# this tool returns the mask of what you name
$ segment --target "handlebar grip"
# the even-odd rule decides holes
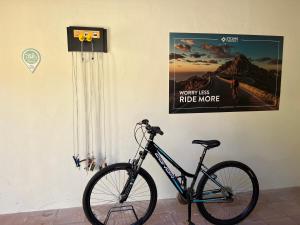
[[[149,120],[148,119],[144,119],[140,122],[143,124],[148,125],[149,124]]]
[[[140,122],[136,124],[142,125],[146,125],[146,131],[147,129],[148,133],[151,133],[163,135],[164,133],[165,132],[161,131],[160,127],[151,126],[149,125],[149,121],[148,119],[144,119]]]
[[[164,133],[164,132],[160,130],[158,133],[161,135],[165,134]]]
[[[151,127],[151,130],[153,133],[163,135],[164,134],[162,130],[161,131],[160,127]]]

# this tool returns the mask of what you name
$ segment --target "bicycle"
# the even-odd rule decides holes
[[[83,208],[86,216],[91,223],[95,225],[118,224],[144,224],[151,216],[155,208],[157,200],[157,191],[155,183],[152,177],[146,170],[141,167],[146,157],[149,153],[153,156],[179,193],[178,198],[181,203],[188,205],[188,224],[193,225],[191,218],[191,204],[196,203],[199,211],[205,219],[214,224],[222,225],[237,224],[248,216],[255,207],[259,196],[259,183],[253,171],[246,165],[240,162],[234,161],[227,161],[221,162],[213,166],[209,169],[203,163],[206,154],[208,150],[220,145],[219,140],[195,140],[191,143],[202,145],[204,148],[196,170],[194,174],[187,172],[181,167],[164,151],[159,146],[154,143],[154,139],[157,134],[164,135],[159,127],[151,126],[146,119],[136,124],[135,130],[135,138],[139,144],[138,153],[129,163],[118,163],[110,165],[96,173],[88,183],[85,189],[83,197]],[[163,157],[181,173],[178,177],[172,172],[164,161]],[[138,128],[143,131],[143,136],[142,141],[138,142],[136,136]],[[146,132],[150,135],[144,148],[141,144]],[[200,171],[203,175],[195,190],[195,185]],[[187,184],[187,178],[191,178],[189,188]]]

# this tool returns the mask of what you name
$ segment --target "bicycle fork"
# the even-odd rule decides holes
[[[137,176],[137,173],[129,171],[128,170],[129,176],[129,177],[120,195],[120,199],[119,202],[122,203],[126,201],[132,188],[134,183]]]
[[[132,169],[128,171],[128,175],[129,175],[128,179],[121,193],[120,194],[120,198],[119,202],[122,203],[126,201],[128,197],[136,179],[138,175],[140,169],[145,158],[147,154],[147,152],[145,151],[138,153],[140,154],[139,158],[133,161],[132,165]]]

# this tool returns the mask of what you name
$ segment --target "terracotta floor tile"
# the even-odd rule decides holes
[[[28,213],[18,213],[14,214],[10,214],[0,215],[0,224],[3,225],[21,225],[26,224],[27,219],[28,215]]]
[[[300,225],[300,188],[289,188],[285,189],[262,191],[257,206],[253,212],[248,218],[240,223],[242,225]],[[70,208],[68,209],[53,210],[23,213],[0,215],[0,225],[88,225],[90,224],[85,217],[82,208]],[[146,224],[147,225],[186,225],[187,213],[187,205],[180,205],[176,199],[167,199],[165,200],[159,200],[156,208],[153,214]],[[197,225],[212,225],[202,217],[199,213],[196,205],[193,205],[192,212],[192,221]]]
[[[177,223],[172,217],[170,213],[159,213],[154,216],[150,218],[146,224],[151,225],[149,224],[154,225],[163,225],[161,224],[168,225],[177,225]]]
[[[77,223],[71,223],[65,225],[92,225],[88,222],[81,222]]]
[[[297,223],[292,220],[293,219],[286,217],[282,217],[284,218],[271,219],[265,220],[266,224],[271,225],[297,225]]]
[[[187,212],[174,212],[170,213],[174,221],[176,221],[176,225],[180,225],[187,224],[187,219],[188,217]],[[212,224],[207,221],[201,216],[200,216],[199,212],[195,213],[192,213],[192,223],[193,221],[196,225],[197,224],[205,225]]]
[[[300,204],[296,203],[292,201],[283,201],[280,203],[270,203],[270,206],[275,209],[282,211],[284,214],[288,216],[299,215],[300,209]]]
[[[246,220],[244,221],[243,221],[239,224],[242,225],[268,225],[263,221],[250,221]]]
[[[263,205],[258,205],[256,209],[255,210],[255,214],[258,218],[262,219],[275,218],[281,218],[286,216],[286,215],[282,210],[272,207],[271,204],[261,204]]]
[[[67,209],[64,209],[58,210],[58,212],[56,216],[54,221],[54,225],[59,225],[75,223],[83,223],[87,220],[85,220],[85,216],[82,208],[71,208]]]
[[[298,225],[300,225],[300,212],[298,215],[290,216],[289,218]]]

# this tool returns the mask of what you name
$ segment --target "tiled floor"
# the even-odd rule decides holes
[[[300,187],[290,188],[274,190],[264,191],[261,192],[260,198],[257,206],[253,213],[244,221],[240,224],[249,225],[300,225]],[[69,209],[53,210],[36,212],[0,215],[0,225],[87,225],[89,224],[86,219],[81,208],[71,208]],[[147,223],[149,225],[181,225],[185,224],[186,216],[186,206],[180,205],[175,199],[168,200],[159,200],[155,212]],[[203,218],[199,214],[195,206],[193,209],[193,220],[196,225],[209,225],[209,223]]]

